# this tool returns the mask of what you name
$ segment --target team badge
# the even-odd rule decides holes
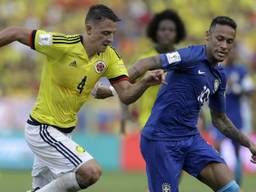
[[[104,72],[106,68],[106,64],[102,61],[97,61],[95,65],[95,71],[98,73],[103,73]]]
[[[43,46],[47,46],[52,45],[52,35],[48,33],[44,34],[39,34],[39,38],[38,42],[39,40],[39,45]]]
[[[176,51],[175,52],[169,53],[166,54],[167,59],[169,64],[176,63],[176,62],[180,62],[181,60],[180,54]]]
[[[171,192],[171,188],[170,184],[166,183],[163,183],[162,186],[162,192]]]
[[[215,79],[214,84],[214,92],[216,92],[218,90],[220,82],[218,81],[220,80]]]
[[[85,149],[81,146],[77,145],[79,146],[76,146],[76,151],[79,153],[84,153],[85,151]]]

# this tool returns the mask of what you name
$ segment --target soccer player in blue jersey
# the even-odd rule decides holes
[[[146,71],[152,69],[162,68],[168,71],[166,79],[167,84],[162,86],[159,92],[151,114],[142,132],[141,141],[141,151],[146,163],[147,174],[150,192],[178,192],[178,182],[180,173],[183,169],[217,192],[239,192],[240,190],[225,162],[213,148],[202,139],[196,126],[201,106],[205,103],[209,102],[213,124],[225,135],[249,149],[252,154],[251,162],[256,163],[256,145],[252,142],[234,126],[225,113],[225,89],[227,81],[225,72],[220,63],[227,57],[233,46],[236,34],[236,24],[231,18],[224,16],[218,16],[212,20],[210,27],[206,34],[207,45],[197,45],[177,50],[177,51],[159,55],[141,60],[134,64],[129,70],[129,77],[132,81],[141,75]]]
[[[242,100],[244,96],[249,96],[254,90],[254,86],[252,80],[249,76],[247,70],[245,66],[237,62],[237,50],[233,49],[229,55],[229,56],[225,61],[224,69],[225,69],[227,76],[226,102],[226,113],[229,118],[234,124],[238,129],[243,129],[245,125],[243,121],[242,114],[241,115],[242,107]],[[231,142],[233,143],[236,160],[235,168],[234,171],[235,175],[235,179],[241,187],[242,173],[242,168],[240,156],[239,157],[240,145],[236,142]],[[218,151],[220,151],[221,144],[225,137],[218,129],[213,129],[212,131],[215,141],[215,145]]]

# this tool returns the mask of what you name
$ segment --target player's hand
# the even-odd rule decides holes
[[[144,78],[150,86],[151,85],[155,85],[163,83],[161,84],[167,84],[165,80],[165,74],[163,70],[151,70],[153,71],[148,71],[144,77]]]
[[[99,99],[104,99],[108,97],[110,97],[114,95],[113,93],[113,89],[112,91],[108,86],[103,85],[100,81],[96,83],[92,91],[91,90],[91,94],[94,98]]]
[[[253,143],[252,143],[249,149],[252,154],[251,159],[250,161],[255,164],[256,164],[256,145]]]

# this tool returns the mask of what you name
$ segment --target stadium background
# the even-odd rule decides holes
[[[41,28],[50,31],[55,31],[70,34],[83,32],[85,14],[89,6],[95,3],[103,3],[110,6],[122,19],[118,26],[118,31],[115,38],[114,45],[119,51],[128,67],[137,55],[145,51],[151,45],[145,36],[145,27],[153,14],[167,8],[176,9],[184,20],[188,33],[187,39],[179,47],[194,43],[204,43],[204,34],[207,29],[212,18],[218,15],[227,15],[232,17],[238,22],[238,32],[237,37],[239,45],[240,60],[249,68],[250,72],[256,83],[256,7],[255,0],[156,0],[130,0],[126,1],[116,0],[0,0],[0,29],[12,25],[25,26],[32,29]],[[29,170],[32,163],[32,155],[23,138],[23,127],[34,102],[40,80],[40,73],[41,67],[44,62],[44,57],[28,48],[17,43],[14,43],[0,50],[0,185],[0,191],[14,192],[29,189],[31,180]],[[145,191],[146,185],[146,177],[144,173],[144,164],[140,156],[138,147],[139,139],[139,129],[137,123],[129,122],[128,126],[128,133],[125,137],[119,135],[120,108],[118,98],[114,97],[106,100],[96,100],[92,98],[84,106],[79,114],[79,123],[74,138],[90,152],[100,163],[103,167],[104,173],[99,183],[87,190],[92,192],[111,191]],[[256,184],[253,180],[256,170],[256,166],[252,166],[247,159],[249,154],[244,148],[241,152],[244,159],[244,168],[246,175],[244,183],[244,191],[249,192],[255,191]],[[188,192],[210,191],[206,187],[185,175],[181,183],[181,191]],[[256,125],[253,121],[248,123],[248,132],[256,141]],[[232,155],[229,143],[225,145],[226,156],[232,168]],[[256,106],[256,95],[253,95],[251,104],[252,112],[251,116],[254,121]]]

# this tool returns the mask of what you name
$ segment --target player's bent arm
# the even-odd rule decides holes
[[[141,80],[133,84],[132,84],[127,80],[120,81],[116,83],[112,84],[112,85],[115,89],[121,101],[122,102],[127,105],[128,105],[134,102],[143,94],[146,89],[150,86],[145,79],[141,79]]]
[[[156,56],[143,59],[142,59],[138,61],[130,67],[128,71],[129,77],[130,82],[134,82],[137,78],[141,77],[145,72],[149,70],[158,69],[162,68],[160,57],[160,55],[156,55]]]
[[[0,31],[0,47],[4,46],[11,43],[15,41],[18,41],[26,45],[29,45],[30,43],[30,35],[32,31],[32,30],[21,27],[9,27]]]
[[[253,144],[249,139],[248,137],[238,130],[230,120],[225,113],[221,113],[211,110],[211,114],[212,120],[213,125],[219,130],[226,136],[233,140],[250,149],[251,148]]]

